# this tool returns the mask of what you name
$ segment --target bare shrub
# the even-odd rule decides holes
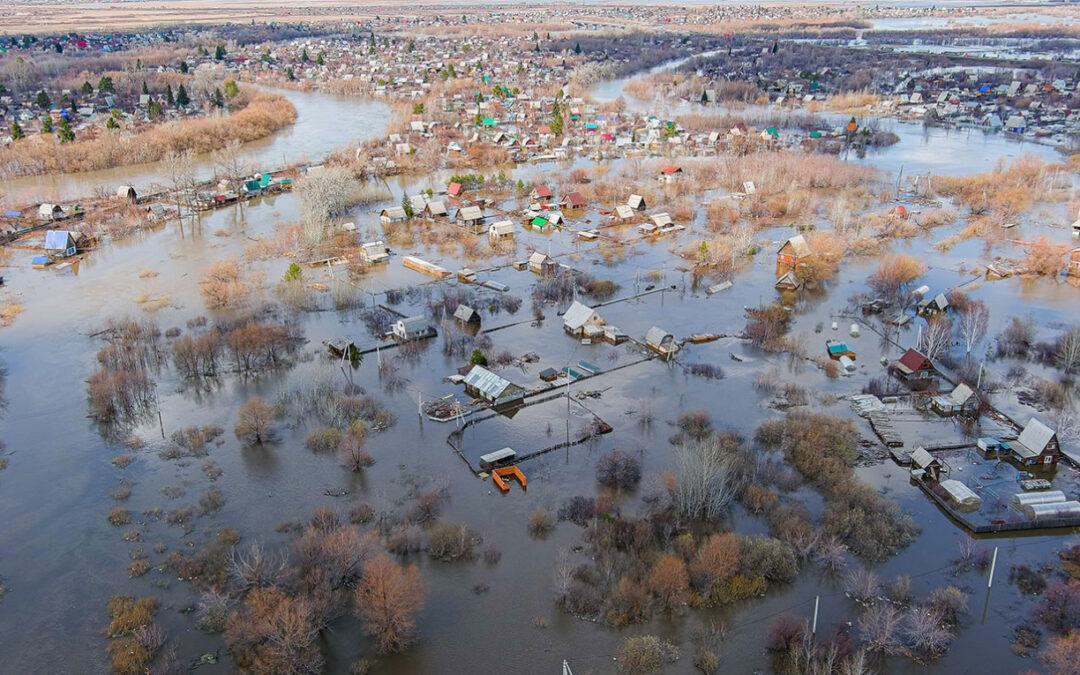
[[[528,523],[528,530],[531,535],[536,536],[544,536],[554,528],[554,520],[549,512],[545,509],[541,507],[534,510],[530,513]]]
[[[276,588],[255,588],[247,595],[243,606],[229,614],[225,629],[225,639],[237,668],[260,675],[285,672],[301,675],[313,675],[322,671],[324,661],[318,642],[320,622],[311,601],[303,597],[293,598]]]
[[[862,642],[870,652],[877,652],[888,654],[896,653],[901,647],[902,616],[898,609],[887,603],[877,603],[867,608],[859,619],[859,634]]]
[[[620,675],[651,675],[660,671],[665,663],[673,662],[679,658],[679,651],[676,646],[655,636],[646,635],[637,637],[630,637],[625,640],[620,648],[617,658],[617,670]]]
[[[881,585],[878,576],[872,571],[864,567],[860,567],[849,572],[844,578],[844,593],[861,604],[870,604],[877,598]]]
[[[469,559],[473,558],[476,539],[475,534],[463,523],[457,524],[445,522],[440,522],[433,525],[429,533],[427,549],[429,554],[433,558],[445,561],[453,561],[461,559]]]
[[[767,630],[765,644],[768,651],[781,652],[792,652],[800,647],[807,633],[806,621],[789,613],[783,613],[778,615],[771,621]]]
[[[630,453],[620,449],[615,449],[602,456],[596,465],[596,479],[602,485],[613,488],[629,488],[641,481],[641,470],[640,461]]]

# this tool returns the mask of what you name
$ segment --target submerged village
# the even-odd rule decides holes
[[[227,22],[190,3],[15,3],[0,16],[0,641],[4,672],[279,673],[721,673],[1076,672],[1080,658],[1080,319],[1080,13],[1069,3],[997,6],[539,4],[346,7],[318,1],[283,11],[243,0]]]

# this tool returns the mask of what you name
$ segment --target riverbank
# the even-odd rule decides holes
[[[51,135],[39,135],[13,143],[0,151],[0,177],[7,178],[36,175],[77,173],[158,161],[168,152],[187,152],[203,153],[222,148],[230,140],[248,142],[264,138],[296,121],[297,110],[284,95],[259,90],[245,107],[227,116],[176,121],[158,125],[133,136],[107,133],[93,138],[66,143],[57,143]]]

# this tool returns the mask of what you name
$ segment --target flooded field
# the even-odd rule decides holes
[[[317,311],[282,310],[272,288],[293,260],[279,256],[244,264],[246,276],[268,280],[255,296],[304,339],[294,358],[260,372],[185,380],[168,360],[152,369],[155,406],[118,434],[87,417],[87,391],[107,318],[132,317],[195,335],[199,316],[228,320],[230,312],[206,310],[199,275],[216,260],[244,257],[246,246],[297,219],[296,197],[287,193],[225,208],[105,243],[66,269],[32,270],[27,252],[19,249],[3,275],[26,309],[0,337],[0,358],[6,369],[6,405],[0,415],[8,466],[0,475],[0,573],[9,589],[0,604],[0,673],[106,673],[105,603],[112,594],[155,595],[162,605],[157,619],[175,640],[183,663],[216,651],[221,660],[198,673],[232,672],[221,638],[197,631],[192,613],[199,598],[187,581],[158,568],[167,552],[191,554],[227,527],[274,550],[289,550],[293,521],[307,521],[315,509],[328,506],[343,518],[361,503],[381,512],[408,508],[417,493],[437,486],[448,494],[439,519],[467,523],[502,559],[442,562],[416,551],[401,558],[419,566],[429,590],[415,647],[378,661],[377,672],[453,674],[477,671],[480,658],[501,674],[557,672],[565,658],[578,674],[613,672],[612,660],[625,636],[654,633],[682,646],[684,655],[664,672],[694,674],[691,644],[696,631],[722,622],[727,630],[720,656],[723,672],[764,671],[771,666],[761,638],[770,619],[784,611],[808,619],[820,597],[819,633],[849,630],[858,613],[839,576],[806,563],[794,583],[772,586],[766,596],[710,609],[677,611],[625,629],[573,618],[554,603],[552,571],[560,554],[581,543],[582,527],[562,521],[546,536],[529,535],[529,513],[541,507],[555,513],[568,496],[596,494],[595,464],[608,451],[618,447],[641,459],[644,481],[616,496],[618,507],[638,514],[643,496],[662,487],[675,462],[671,440],[682,411],[706,409],[715,428],[752,439],[761,420],[784,417],[786,406],[758,380],[766,371],[803,386],[811,396],[800,408],[851,420],[868,451],[855,473],[914,517],[922,534],[899,554],[873,567],[883,580],[909,574],[915,595],[953,584],[971,595],[949,653],[924,665],[896,655],[874,664],[883,673],[1015,672],[1037,666],[1009,650],[1013,626],[1031,613],[1031,599],[1006,580],[1010,567],[1042,561],[1071,540],[1061,532],[982,537],[981,546],[999,551],[993,589],[987,592],[987,571],[956,571],[952,562],[968,535],[912,484],[907,468],[897,466],[844,397],[859,392],[917,339],[917,321],[899,329],[852,313],[849,302],[879,265],[876,257],[854,258],[792,306],[790,334],[801,336],[814,357],[832,336],[846,339],[858,356],[853,374],[831,379],[812,363],[757,348],[738,336],[746,326],[745,309],[776,300],[776,248],[795,231],[780,225],[755,234],[762,245],[732,277],[732,288],[710,295],[694,282],[690,263],[676,252],[709,236],[699,212],[683,231],[662,237],[639,237],[631,224],[615,228],[626,244],[615,257],[575,234],[602,221],[593,207],[550,235],[518,227],[510,250],[478,259],[415,242],[349,284],[357,305],[338,310],[326,292],[315,292]],[[529,487],[500,493],[487,478],[478,477],[447,441],[458,424],[433,422],[419,413],[420,402],[463,391],[448,380],[467,359],[446,355],[443,334],[415,348],[366,352],[356,369],[327,354],[323,341],[346,335],[363,350],[387,344],[367,328],[361,310],[381,304],[404,316],[428,314],[444,292],[465,295],[479,308],[494,351],[539,355],[537,361],[497,369],[501,376],[528,389],[544,388],[538,372],[588,361],[600,372],[577,382],[558,381],[511,417],[475,412],[459,441],[466,460],[506,446],[529,452],[571,443],[522,463]],[[1076,288],[1057,280],[1010,278],[986,283],[968,271],[987,262],[981,241],[971,238],[943,251],[932,244],[965,228],[962,220],[889,245],[926,262],[921,282],[936,290],[963,286],[991,308],[986,335],[997,336],[1015,316],[1032,316],[1041,333],[1075,321]],[[382,430],[369,429],[364,445],[376,463],[361,472],[347,471],[335,453],[310,450],[304,440],[321,425],[316,416],[290,412],[275,423],[272,442],[245,444],[233,432],[239,410],[254,396],[273,403],[325,384],[372,398],[394,422]],[[896,123],[898,144],[845,160],[880,171],[876,187],[887,193],[899,173],[969,175],[1028,154],[1050,161],[1062,159],[1056,150],[989,135]],[[300,115],[294,128],[249,148],[252,158],[265,166],[314,159],[353,140],[382,134],[390,111],[383,105],[288,91]],[[619,287],[597,311],[637,342],[584,344],[564,332],[560,315],[569,302],[545,303],[534,318],[528,306],[538,276],[510,265],[537,250]],[[9,182],[8,198],[73,198],[100,184],[154,185],[156,168],[148,165],[89,175]],[[353,223],[372,240],[384,237],[378,213],[425,189],[444,190],[450,170],[415,178],[389,179],[387,198],[355,208],[335,221]],[[319,637],[329,672],[342,673],[373,649],[358,619],[346,614]],[[501,293],[450,279],[437,282],[401,265],[404,255],[415,255],[455,271],[468,265],[524,301],[519,310],[493,310]],[[1041,205],[1037,217],[1022,216],[1007,238],[1072,245],[1066,202]],[[672,362],[654,358],[638,344],[653,325],[684,339],[693,333],[723,334],[713,342],[685,345]],[[225,430],[200,457],[166,458],[175,431],[217,425]],[[1018,399],[1003,361],[986,365],[1003,386],[992,395],[995,406],[1020,420],[1041,412]],[[528,183],[594,163],[582,159],[508,169],[509,179]],[[767,534],[765,518],[735,504],[726,523],[739,534]],[[120,528],[107,523],[111,492],[127,485],[132,523]],[[163,514],[198,504],[208,490],[220,490],[224,504],[171,525]],[[824,508],[821,494],[805,480],[784,497],[818,517]],[[303,281],[332,286],[344,267],[303,267]],[[143,576],[128,578],[138,550],[156,566]],[[612,431],[579,443],[591,419],[602,419]],[[622,84],[612,81],[593,90],[599,100],[621,96]],[[709,379],[692,374],[691,364],[714,364],[723,376]],[[1075,486],[1077,470],[1064,461],[1056,470]],[[950,438],[980,434],[946,423]],[[502,196],[496,206],[517,209],[519,198]],[[393,383],[378,363],[393,362]],[[122,469],[113,460],[126,453],[132,462]],[[392,302],[388,291],[415,288]],[[864,327],[857,337],[844,330],[854,322]],[[1063,447],[1077,451],[1075,437],[1062,438]],[[1015,256],[1008,241],[995,250]]]

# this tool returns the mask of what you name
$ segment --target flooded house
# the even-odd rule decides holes
[[[627,201],[626,206],[635,211],[643,211],[647,209],[646,199],[643,196],[635,194],[631,194]]]
[[[932,455],[924,447],[919,447],[912,451],[909,456],[911,461],[911,472],[912,476],[926,480],[940,481],[943,472],[947,475],[949,472],[947,465],[943,460]]]
[[[50,230],[46,232],[44,247],[46,254],[49,258],[59,258],[72,256],[77,253],[78,245],[78,237],[75,233],[64,230]]]
[[[43,203],[39,205],[38,212],[39,219],[46,221],[53,220],[61,217],[64,215],[64,211],[59,205],[50,203]]]
[[[1054,464],[1058,462],[1060,455],[1060,448],[1056,432],[1051,429],[1036,418],[1032,417],[1022,431],[1016,440],[1002,442],[1001,446],[1002,450],[1015,461],[1026,466]]]
[[[798,273],[800,266],[807,265],[812,255],[811,248],[803,235],[799,234],[788,239],[777,251],[777,276],[781,277],[787,271]]]
[[[464,378],[465,391],[469,395],[486,402],[494,408],[506,407],[520,404],[523,399],[525,390],[521,387],[479,365],[473,365]]]
[[[393,324],[392,333],[395,338],[402,341],[408,341],[433,337],[437,334],[425,316],[417,316],[407,317],[400,319]]]
[[[530,256],[528,260],[528,270],[542,276],[552,275],[556,273],[558,265],[550,256],[539,251],[535,251]]]
[[[456,223],[464,229],[472,230],[473,234],[477,234],[484,218],[482,209],[478,206],[473,205],[460,208],[455,217]]]
[[[551,201],[553,197],[551,190],[547,186],[541,185],[536,185],[530,193],[530,198],[532,201],[545,203]]]
[[[605,320],[593,309],[575,300],[563,316],[564,330],[569,334],[576,337],[598,337],[602,335]]]
[[[505,239],[513,238],[514,234],[514,225],[512,221],[508,220],[504,220],[494,223],[489,226],[488,233],[489,240],[493,243]]]
[[[122,185],[117,188],[116,194],[117,198],[133,202],[137,201],[137,193],[134,187],[127,185]]]
[[[977,416],[980,405],[980,400],[977,394],[966,384],[960,383],[951,392],[934,396],[931,400],[931,409],[938,414],[945,417],[958,416]]]
[[[681,167],[674,165],[664,165],[660,170],[658,177],[658,181],[661,183],[669,183],[674,181],[683,171]]]
[[[647,347],[657,353],[663,358],[669,358],[679,351],[680,348],[673,335],[656,326],[652,326],[647,332],[645,338],[645,343]]]
[[[560,203],[560,206],[565,209],[579,209],[585,207],[585,200],[581,193],[575,191],[567,194]]]
[[[448,212],[445,203],[441,200],[435,200],[427,203],[427,204],[423,213],[430,218],[444,218],[448,216]]]
[[[402,206],[393,206],[382,210],[380,214],[380,218],[383,223],[402,222],[408,220],[408,216],[405,210]]]
[[[460,324],[466,326],[479,326],[481,322],[481,316],[474,308],[460,303],[454,313],[454,320]]]
[[[794,291],[802,287],[802,282],[798,277],[793,270],[787,270],[776,279],[775,286],[776,289],[782,291]]]
[[[361,249],[361,257],[365,263],[370,264],[385,262],[389,261],[389,249],[383,241],[376,241],[362,244]]]
[[[921,299],[917,305],[917,314],[924,317],[933,317],[948,310],[949,303],[944,293],[938,293],[936,296]]]
[[[890,372],[899,379],[907,384],[910,388],[919,390],[927,388],[933,381],[936,371],[931,361],[920,352],[914,349],[909,349],[901,357],[890,365]]]

